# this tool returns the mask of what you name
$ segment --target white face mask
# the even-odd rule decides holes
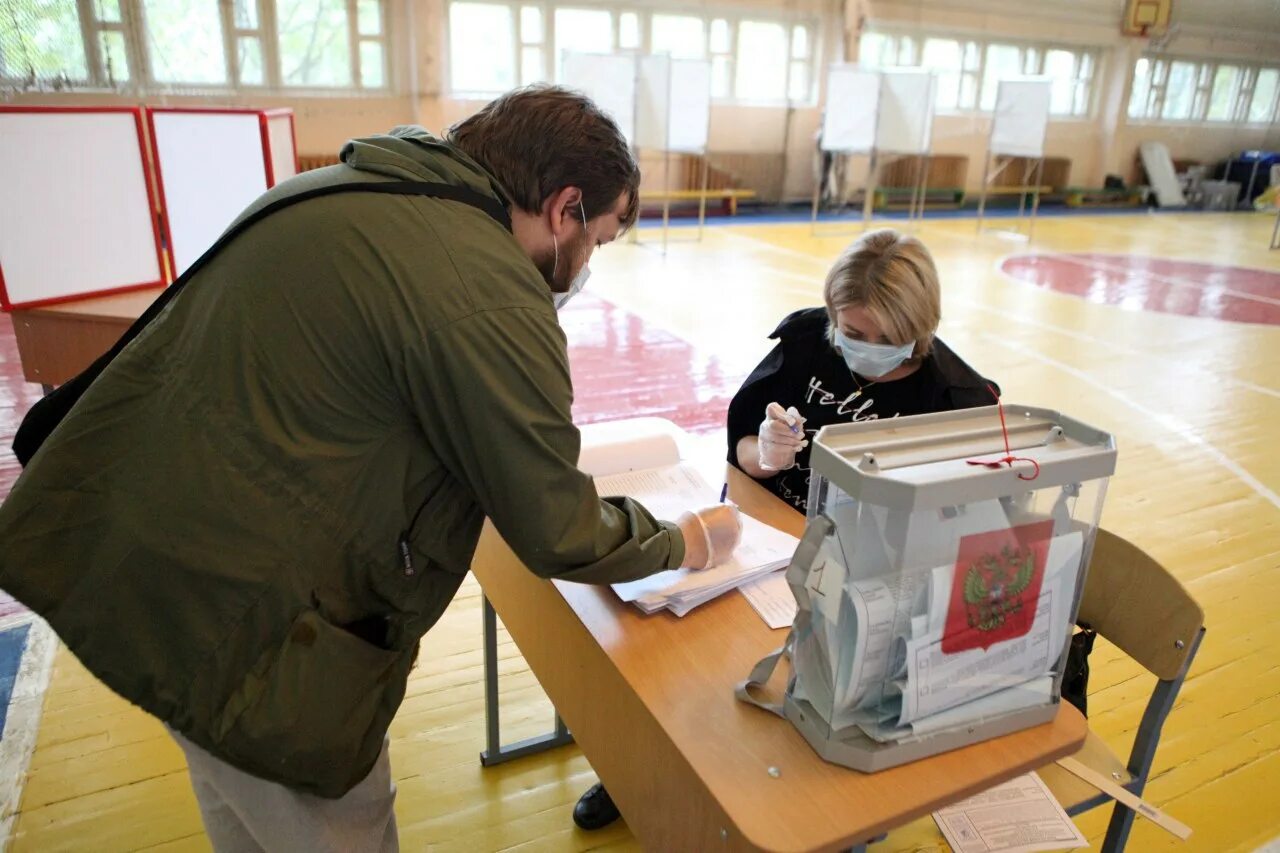
[[[850,338],[836,329],[837,344],[848,366],[854,372],[869,379],[875,379],[888,374],[903,364],[914,352],[914,342],[898,346],[883,344],[875,344]]]
[[[582,267],[572,280],[567,291],[562,293],[553,292],[552,295],[554,304],[557,311],[562,309],[566,304],[584,288],[590,276],[590,268],[585,262]],[[554,280],[554,271],[558,266],[558,242],[553,233],[553,245],[555,249],[555,260],[552,276]],[[580,213],[583,221],[584,233],[586,232],[587,222],[584,209],[580,200]]]

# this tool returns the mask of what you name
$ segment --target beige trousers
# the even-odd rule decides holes
[[[205,829],[216,853],[290,853],[297,850],[318,853],[395,853],[399,850],[397,830],[393,809],[396,790],[390,775],[389,750],[386,742],[371,772],[342,798],[334,800],[299,792],[285,786],[257,778],[222,761],[175,732],[170,733],[186,755],[191,781],[199,804]]]

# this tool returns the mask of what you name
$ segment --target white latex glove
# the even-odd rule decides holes
[[[797,453],[808,445],[804,428],[805,420],[793,406],[783,410],[780,404],[773,402],[767,405],[765,420],[761,423],[758,434],[759,465],[762,469],[774,471],[786,470],[794,466]]]
[[[685,567],[695,569],[706,569],[725,563],[731,558],[741,538],[742,528],[740,513],[737,507],[729,504],[718,504],[713,506],[682,514],[676,522],[684,535],[686,547]]]

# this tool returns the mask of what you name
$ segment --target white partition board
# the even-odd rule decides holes
[[[711,102],[711,63],[704,60],[676,59],[671,62],[671,94],[667,149],[675,152],[702,153],[708,149]]]
[[[635,141],[637,82],[637,62],[633,56],[606,54],[566,53],[564,57],[562,82],[566,87],[583,92],[616,122],[625,139],[632,145]]]
[[[179,275],[208,249],[239,214],[267,188],[266,163],[259,112],[236,113],[149,110],[157,170],[165,211],[175,276]]]
[[[879,73],[847,65],[832,65],[828,71],[825,106],[821,131],[821,147],[825,151],[859,154],[868,153],[874,148],[881,86]]]
[[[1051,99],[1051,81],[1043,79],[999,80],[990,140],[991,154],[1036,158],[1043,157]]]
[[[672,61],[667,54],[645,56],[640,59],[637,86],[635,137],[637,147],[651,149],[665,150],[667,146],[670,115]]]
[[[915,70],[887,70],[882,72],[875,146],[881,152],[901,154],[924,154],[929,152],[935,103],[935,76],[930,72]]]
[[[292,112],[286,113],[269,113],[264,118],[267,128],[267,140],[270,151],[271,175],[271,185],[273,186],[297,174],[298,169],[293,117]]]
[[[708,144],[711,96],[711,78],[710,63],[704,60],[674,60],[665,54],[641,57],[637,82],[636,121],[636,143],[638,147],[668,151],[704,153]]]
[[[130,288],[163,285],[158,241],[147,181],[139,120],[136,110],[86,111],[33,111],[0,109],[0,184],[3,188],[0,216],[0,290],[5,309],[25,307]]]

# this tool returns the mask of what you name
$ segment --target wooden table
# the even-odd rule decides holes
[[[780,645],[786,634],[768,629],[740,594],[727,594],[679,619],[664,613],[648,616],[619,601],[611,589],[538,579],[524,568],[491,526],[486,526],[472,567],[485,593],[642,845],[651,850],[727,850],[824,851],[850,848],[942,806],[1078,750],[1085,740],[1087,725],[1075,708],[1064,702],[1055,722],[878,773],[864,774],[823,762],[788,722],[735,700],[732,689],[760,658]],[[731,470],[730,493],[745,512],[799,536],[804,519],[745,476]]]
[[[156,288],[109,296],[14,311],[12,317],[17,345],[25,380],[45,385],[46,391],[71,379],[109,349],[159,295],[162,288]]]

